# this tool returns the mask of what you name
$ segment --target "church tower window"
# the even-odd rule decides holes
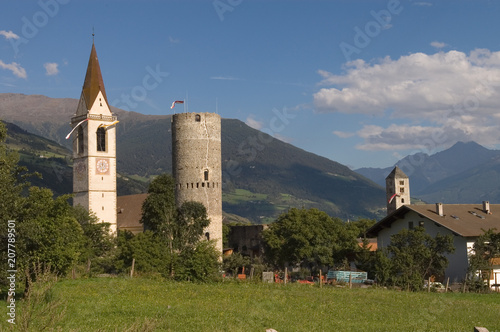
[[[77,153],[80,155],[84,153],[84,134],[82,126],[79,126],[77,130]]]
[[[106,150],[106,132],[105,128],[101,127],[97,129],[97,151],[101,151],[105,152]]]

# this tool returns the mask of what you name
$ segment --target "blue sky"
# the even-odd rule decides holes
[[[219,112],[224,118],[236,118],[294,145],[354,168],[391,166],[404,155],[418,152],[433,153],[448,147],[458,141],[473,140],[490,148],[499,148],[500,70],[500,1],[387,1],[213,0],[201,1],[41,0],[1,2],[0,8],[0,92],[40,94],[56,98],[79,98],[92,42],[92,30],[109,101],[114,106],[146,114],[170,114],[173,100],[187,99],[189,112]],[[179,105],[173,110],[184,111]]]

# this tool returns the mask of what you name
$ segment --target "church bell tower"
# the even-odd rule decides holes
[[[393,170],[386,178],[386,187],[387,209],[387,216],[403,205],[410,205],[410,193],[409,178],[397,165]]]
[[[111,112],[107,98],[95,47],[93,42],[81,96],[76,113],[71,119],[73,145],[73,205],[80,205],[92,212],[98,217],[99,221],[109,223],[111,232],[116,234],[117,226],[117,215],[116,206],[117,202],[116,185],[116,122],[116,117]]]

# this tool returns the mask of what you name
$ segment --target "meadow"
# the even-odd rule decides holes
[[[26,312],[27,302],[21,303],[17,310],[18,321],[29,319],[29,331],[47,330],[52,331],[263,331],[271,327],[279,332],[288,331],[472,331],[474,326],[483,326],[491,331],[500,331],[500,294],[404,292],[379,288],[361,289],[351,289],[326,286],[291,284],[268,284],[232,281],[208,284],[183,283],[144,278],[93,278],[89,279],[65,280],[55,283],[49,291],[45,292],[40,303],[35,303],[28,318]],[[0,324],[1,330],[10,331],[9,325],[4,318]]]

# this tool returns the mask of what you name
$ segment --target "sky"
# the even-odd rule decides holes
[[[404,156],[420,152],[430,154],[446,149],[458,141],[474,141],[489,148],[500,148],[500,1],[463,1],[371,0],[367,1],[271,0],[192,0],[185,1],[70,0],[41,0],[37,1],[4,1],[0,3],[0,93],[39,94],[54,98],[79,98],[93,41],[97,51],[109,103],[122,109],[147,114],[170,114],[174,112],[217,112],[224,118],[235,118],[288,143],[351,167],[389,167]],[[174,100],[186,100],[185,104],[170,108]]]

